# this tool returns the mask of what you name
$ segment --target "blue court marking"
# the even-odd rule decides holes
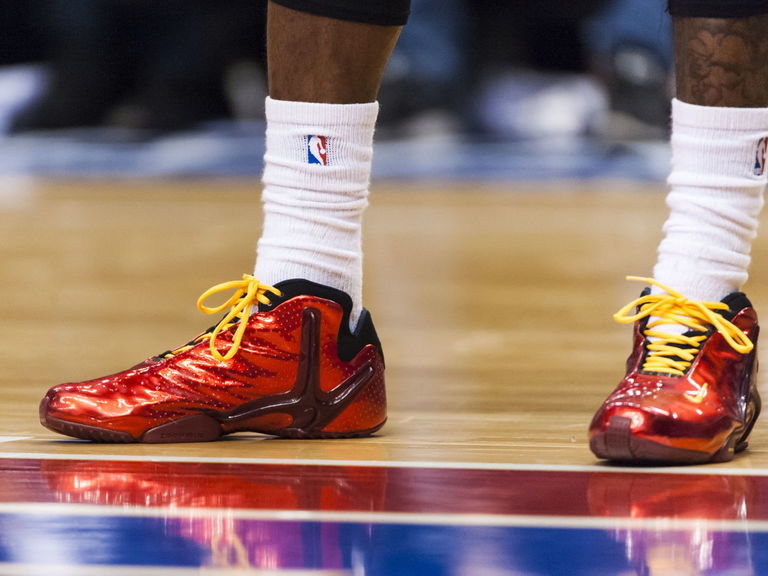
[[[348,570],[368,576],[427,576],[449,574],[487,574],[599,576],[652,573],[654,563],[677,561],[679,574],[768,574],[768,533],[706,531],[706,523],[698,530],[626,530],[416,525],[233,520],[223,516],[215,519],[57,516],[2,514],[0,518],[0,562],[12,564],[208,567],[249,567],[253,569],[285,569]]]

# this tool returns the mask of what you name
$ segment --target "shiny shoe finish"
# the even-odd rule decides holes
[[[755,378],[757,366],[755,345],[759,331],[756,314],[745,294],[733,293],[718,303],[695,302],[650,279],[637,279],[658,285],[666,294],[652,295],[647,289],[640,298],[617,313],[615,317],[620,322],[634,322],[634,342],[624,378],[594,416],[589,431],[591,451],[600,458],[628,462],[659,462],[679,464],[729,461],[736,452],[747,448],[747,439],[761,409]],[[681,324],[689,329],[683,336],[665,332],[664,325]]]
[[[148,360],[128,370],[99,379],[56,386],[50,390],[40,404],[40,422],[49,429],[70,436],[104,442],[140,442],[153,443],[210,441],[232,432],[249,431],[293,438],[324,438],[366,436],[378,430],[386,420],[383,353],[369,314],[364,309],[354,334],[348,328],[352,302],[344,292],[303,280],[290,280],[269,288],[246,274],[242,280],[218,285],[203,295],[197,306],[211,314],[231,306],[231,310],[218,325],[186,345]],[[235,294],[221,306],[207,309],[201,302],[213,293],[234,288]],[[250,313],[256,303],[259,310]]]

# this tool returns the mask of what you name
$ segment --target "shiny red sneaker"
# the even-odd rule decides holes
[[[123,372],[87,382],[63,384],[51,389],[40,404],[40,420],[49,429],[70,436],[103,442],[138,442],[155,443],[211,441],[232,432],[247,431],[293,438],[328,438],[365,436],[377,431],[386,421],[383,354],[369,313],[364,309],[353,333],[348,329],[352,301],[344,292],[304,280],[289,280],[270,287],[245,274],[243,280],[217,285],[202,294],[197,305],[205,313],[218,313],[231,308],[219,324],[186,345],[152,358]],[[224,304],[210,309],[202,304],[213,293],[235,289],[235,293]]]
[[[760,402],[755,379],[757,365],[755,345],[759,330],[756,313],[743,293],[732,293],[719,303],[690,301],[679,293],[650,279],[629,277],[656,285],[667,293],[652,295],[648,289],[636,300],[618,312],[613,318],[622,323],[635,323],[633,350],[627,362],[627,374],[594,416],[589,430],[591,451],[600,458],[632,462],[662,462],[679,464],[729,461],[736,452],[747,448],[747,439],[760,411]],[[681,335],[666,332],[664,327],[675,324],[685,326],[689,330]]]

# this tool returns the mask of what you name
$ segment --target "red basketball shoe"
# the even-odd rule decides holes
[[[218,313],[230,307],[230,311],[219,324],[186,345],[150,359],[126,371],[95,380],[52,387],[40,405],[40,420],[45,427],[65,435],[104,442],[142,442],[153,443],[210,441],[232,432],[249,431],[294,438],[324,438],[364,436],[377,431],[386,421],[386,404],[381,346],[368,312],[363,310],[354,333],[348,330],[352,300],[343,292],[304,280],[289,280],[272,287],[261,284],[251,276],[245,275],[242,280],[216,285],[201,296],[197,305],[205,313]],[[233,289],[236,293],[223,304],[212,309],[202,304],[213,293]]]
[[[667,293],[652,295],[648,289],[636,300],[618,312],[613,318],[622,323],[635,323],[633,350],[627,362],[627,374],[594,416],[589,432],[591,450],[600,458],[622,461],[684,463],[719,462],[731,460],[734,453],[746,449],[748,436],[760,412],[760,401],[755,380],[757,366],[755,345],[759,330],[756,313],[743,293],[732,293],[718,303],[692,301],[651,279],[629,277],[656,285]],[[689,330],[681,335],[664,332],[664,325],[683,325]]]

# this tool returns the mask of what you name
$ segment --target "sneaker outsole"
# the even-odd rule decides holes
[[[747,448],[748,444],[746,440],[748,433],[741,429],[734,432],[727,440],[721,449],[713,453],[677,448],[646,439],[633,436],[630,429],[631,423],[630,418],[614,416],[610,421],[604,433],[593,436],[590,442],[590,448],[594,454],[600,458],[620,463],[675,464],[695,464],[725,462],[732,460],[734,454],[742,451]]]
[[[214,418],[201,414],[183,418],[148,430],[137,439],[126,432],[105,430],[101,428],[69,422],[51,417],[46,417],[43,422],[46,427],[53,431],[72,437],[104,443],[149,443],[153,444],[168,443],[210,442],[232,433],[224,431]],[[384,426],[385,421],[373,428],[349,432],[339,432],[307,431],[299,429],[290,429],[269,432],[251,431],[258,433],[288,439],[337,439],[366,437],[374,434]]]

